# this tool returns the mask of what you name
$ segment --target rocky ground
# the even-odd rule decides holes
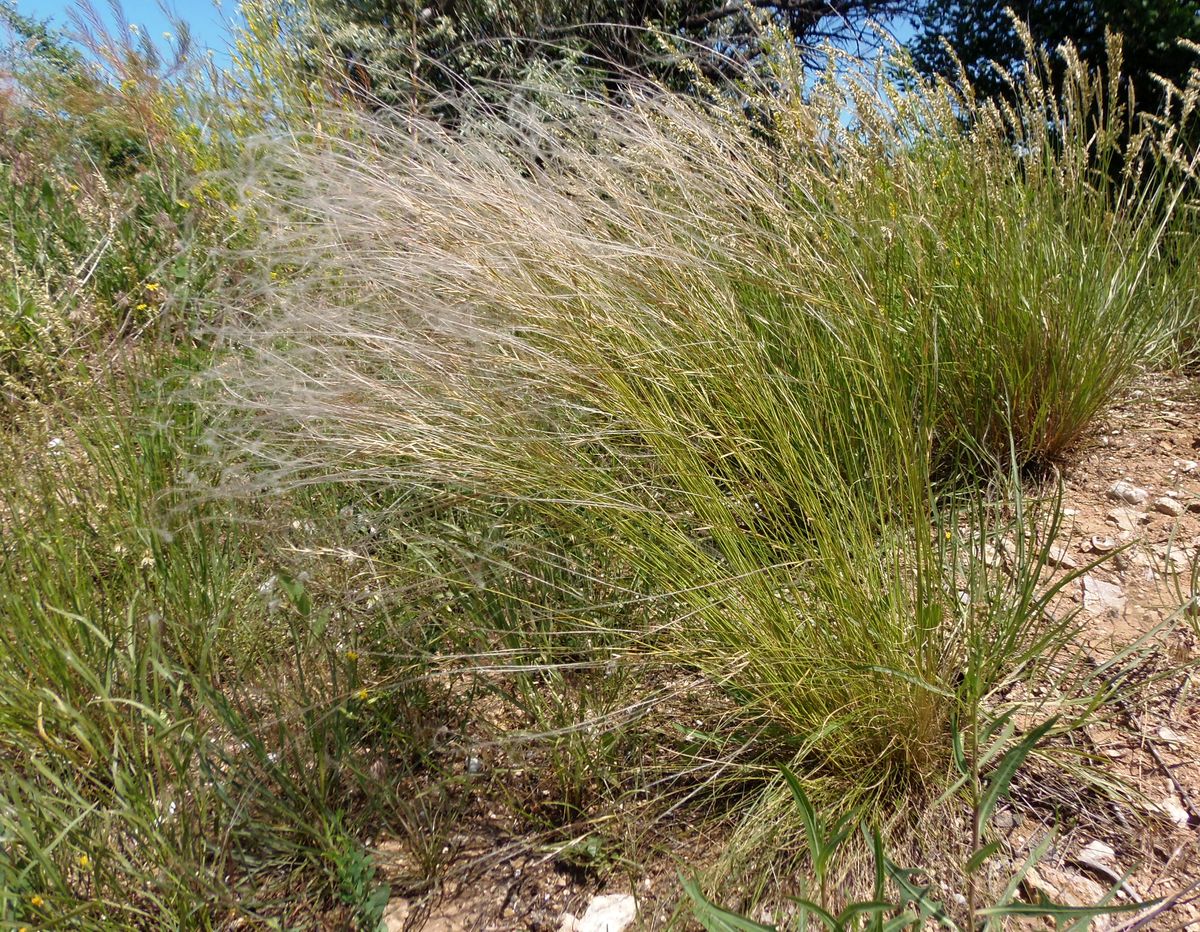
[[[1132,788],[1120,803],[1073,800],[1070,788],[1058,788],[1057,816],[1047,812],[1046,793],[1024,806],[1018,786],[1012,806],[996,817],[1017,859],[1041,837],[1052,820],[1068,825],[1048,855],[1026,878],[1026,893],[1073,905],[1091,905],[1119,884],[1118,903],[1170,897],[1170,909],[1095,919],[1091,929],[1200,929],[1200,693],[1195,673],[1180,669],[1196,658],[1200,612],[1196,572],[1200,534],[1200,383],[1190,379],[1157,377],[1141,384],[1101,424],[1097,434],[1064,475],[1064,524],[1052,557],[1056,574],[1080,573],[1066,588],[1055,612],[1078,609],[1090,662],[1103,662],[1131,641],[1164,627],[1167,645],[1137,675],[1160,678],[1140,702],[1127,704],[1115,726],[1091,729],[1092,748],[1110,760],[1112,773]],[[663,928],[673,917],[676,862],[670,856],[640,875],[618,867],[605,872],[577,871],[533,845],[482,837],[464,848],[437,895],[393,898],[386,919],[388,930],[555,930],[559,932],[619,932],[625,928]],[[695,863],[687,838],[679,839],[678,854]]]
[[[1124,877],[1128,895],[1142,900],[1170,896],[1200,881],[1200,707],[1195,670],[1182,669],[1196,661],[1200,611],[1197,569],[1200,550],[1200,384],[1193,379],[1160,377],[1142,383],[1107,417],[1095,439],[1064,476],[1064,524],[1055,556],[1060,572],[1084,572],[1066,590],[1065,599],[1082,614],[1086,649],[1101,661],[1142,636],[1161,629],[1165,636],[1166,650],[1152,658],[1141,675],[1163,677],[1140,703],[1127,705],[1117,727],[1092,729],[1089,737],[1096,749],[1110,759],[1112,773],[1136,790],[1127,805],[1109,804],[1106,819],[1093,816],[1069,832],[1033,878],[1038,891],[1058,900],[1080,905],[1093,902]],[[1139,929],[1200,929],[1200,912],[1193,889]],[[1125,928],[1127,916],[1094,920],[1092,929]],[[1012,838],[1016,851],[1027,845],[1033,832],[1015,829]]]

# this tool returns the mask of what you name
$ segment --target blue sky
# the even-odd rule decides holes
[[[223,10],[217,8],[212,0],[176,0],[167,4],[167,8],[190,25],[194,44],[220,52],[226,47],[229,31],[222,20],[234,17],[236,10],[236,0],[227,0]],[[156,0],[122,0],[124,19],[147,30],[150,36],[159,37],[166,31],[174,32],[170,19]],[[42,19],[49,17],[54,25],[65,26],[69,24],[67,10],[73,5],[71,0],[15,0],[19,12]],[[109,12],[108,0],[94,0],[96,8],[104,14]]]

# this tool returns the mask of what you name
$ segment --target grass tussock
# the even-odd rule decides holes
[[[1054,518],[994,506],[963,490],[1058,462],[1142,366],[1171,349],[1162,306],[1189,307],[1190,241],[1175,238],[1196,168],[1178,139],[1196,99],[1191,84],[1160,119],[1132,114],[1110,81],[1066,50],[1062,92],[1051,90],[1049,60],[1032,53],[1008,103],[977,100],[968,88],[881,75],[807,84],[785,54],[759,125],[744,120],[744,106],[705,105],[648,87],[617,103],[513,96],[508,112],[466,105],[452,128],[401,113],[353,123],[302,147],[271,147],[262,198],[276,211],[262,247],[284,274],[254,291],[258,322],[231,335],[244,352],[219,372],[251,444],[286,475],[304,474],[460,495],[480,508],[520,504],[550,528],[586,539],[597,555],[597,573],[633,574],[654,607],[630,637],[639,648],[698,669],[788,736],[802,769],[844,803],[935,783],[948,764],[950,721],[994,717],[1019,683],[1049,676],[1058,703],[1083,694],[1063,658],[1073,633],[1039,583]],[[1015,537],[1022,555],[1014,568],[990,557]]]
[[[0,292],[0,617],[0,922],[19,927],[377,927],[390,894],[427,909],[476,828],[580,876],[639,870],[659,826],[718,827],[702,889],[725,904],[813,886],[831,908],[869,883],[857,829],[836,859],[839,825],[878,829],[891,854],[969,892],[974,915],[991,892],[956,866],[991,840],[988,817],[1018,766],[1119,794],[1078,732],[1126,689],[1154,634],[1098,663],[1081,657],[1075,619],[1047,569],[1060,508],[1029,484],[1052,475],[1141,368],[1187,361],[1196,344],[1193,113],[1199,84],[1169,89],[1161,111],[1137,114],[1117,93],[1118,43],[1103,72],[1033,54],[1003,102],[913,76],[897,55],[869,74],[839,63],[815,82],[786,50],[766,56],[767,83],[687,97],[646,85],[603,99],[541,86],[446,99],[367,114],[309,78],[273,2],[246,4],[230,71],[182,69],[88,13],[89,59],[43,42],[0,105],[20,117],[0,138],[0,257],[12,273]]]

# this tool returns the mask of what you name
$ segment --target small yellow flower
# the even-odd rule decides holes
[[[355,697],[360,701],[365,701],[368,699],[369,691],[364,688],[359,690],[355,693]]]
[[[359,656],[358,651],[350,650],[346,650],[344,656],[347,661],[354,662],[358,660]]]
[[[151,292],[155,292],[160,289],[160,285],[155,282],[149,282],[144,286],[145,290]]]
[[[85,870],[89,869],[91,864],[89,857],[85,852],[78,857],[78,863],[80,867]]]
[[[147,310],[149,306],[146,302],[141,302],[136,305],[136,310],[142,311],[143,310]]]
[[[35,908],[41,908],[44,904],[44,899],[40,895],[34,894],[30,899],[30,904]]]
[[[948,542],[952,537],[952,533],[948,528],[945,532],[945,538]]]

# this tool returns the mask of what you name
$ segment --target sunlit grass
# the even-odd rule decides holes
[[[918,824],[953,779],[954,725],[976,735],[1010,712],[1023,728],[1059,714],[1050,747],[1102,711],[1117,678],[1077,662],[1073,619],[1044,572],[1060,509],[1044,480],[1086,440],[1095,420],[1144,367],[1177,361],[1195,327],[1192,158],[1179,141],[1196,88],[1181,89],[1169,118],[1129,119],[1100,78],[1069,58],[1063,98],[1049,98],[1034,61],[1007,110],[956,87],[864,79],[811,85],[785,54],[772,92],[724,108],[644,87],[620,101],[514,98],[507,119],[464,100],[453,127],[406,114],[357,119],[340,110],[298,139],[264,139],[248,172],[258,239],[250,255],[225,255],[245,277],[206,294],[206,319],[224,320],[217,359],[156,345],[122,373],[75,391],[16,410],[0,465],[0,608],[6,630],[0,660],[0,919],[37,927],[68,918],[90,927],[285,921],[321,912],[333,925],[376,922],[387,895],[364,844],[389,832],[406,842],[405,892],[427,892],[455,853],[449,833],[477,797],[502,801],[537,838],[639,836],[643,817],[692,802],[746,816],[726,859],[732,863],[796,832],[774,765],[790,764],[815,800],[835,814],[862,803],[871,822]],[[145,255],[130,281],[167,281]],[[1063,772],[1087,780],[1087,763],[1060,756]],[[196,282],[179,270],[178,307]]]
[[[1066,456],[1142,366],[1164,356],[1173,336],[1157,305],[1165,293],[1189,300],[1188,254],[1171,253],[1166,236],[1190,193],[1191,164],[1168,130],[1129,118],[1102,79],[1069,56],[1063,98],[1049,96],[1036,58],[1015,85],[1013,106],[980,101],[946,84],[828,81],[806,96],[785,84],[770,101],[771,123],[761,135],[737,115],[649,89],[618,104],[564,99],[509,126],[469,111],[452,130],[415,118],[361,124],[308,149],[275,151],[287,172],[263,176],[280,213],[264,253],[297,273],[269,290],[273,308],[255,328],[230,334],[251,350],[219,374],[243,420],[234,424],[285,470],[388,486],[457,491],[483,508],[514,502],[591,542],[599,564],[633,568],[658,604],[636,644],[697,668],[792,737],[797,759],[849,801],[935,780],[946,769],[950,717],[977,711],[1016,680],[1047,676],[1072,636],[1038,587],[1053,514],[1010,521],[969,491],[999,480],[1011,496],[1025,470],[1049,468]],[[983,567],[985,548],[1031,532],[1035,540],[1013,572]],[[964,602],[964,576],[987,581]]]

